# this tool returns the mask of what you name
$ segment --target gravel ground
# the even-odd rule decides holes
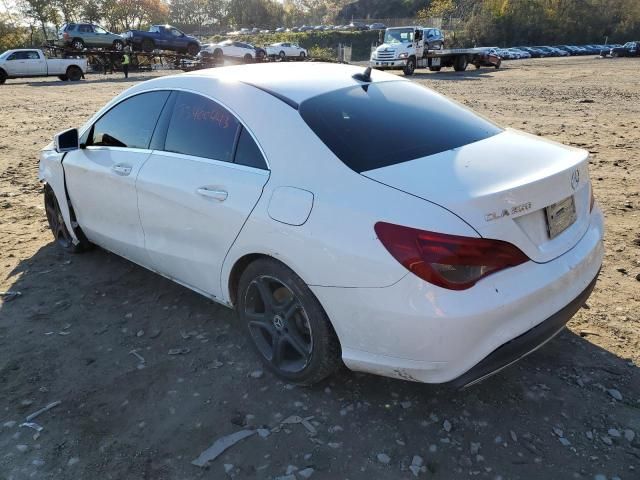
[[[563,334],[523,361],[479,385],[462,392],[342,371],[314,389],[293,387],[264,372],[242,334],[233,312],[107,252],[97,250],[78,256],[65,256],[53,243],[45,219],[37,176],[38,151],[59,130],[78,125],[115,94],[150,75],[132,75],[128,81],[93,74],[76,84],[41,79],[8,81],[0,90],[0,291],[20,291],[22,296],[0,298],[0,479],[180,479],[217,478],[356,479],[463,478],[504,479],[640,479],[640,155],[640,94],[637,59],[606,60],[583,58],[506,62],[501,70],[485,69],[463,73],[419,73],[413,78],[479,111],[496,122],[587,149],[592,153],[591,170],[596,195],[607,217],[606,256],[597,289]],[[218,438],[246,428],[261,428],[260,433],[242,440],[203,469],[190,463]],[[41,432],[20,425],[27,415],[55,401],[62,402],[34,420],[44,428]],[[168,355],[171,349],[183,349],[182,355]]]

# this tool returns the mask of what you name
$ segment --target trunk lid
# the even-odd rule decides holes
[[[498,135],[448,151],[406,162],[363,172],[362,175],[397,189],[440,205],[462,218],[483,237],[503,240],[514,244],[535,262],[544,263],[552,260],[572,248],[586,232],[589,223],[590,189],[588,170],[588,152],[556,143],[515,130],[506,130]],[[553,214],[564,215],[570,200],[565,202],[554,209],[553,205],[571,197],[575,206],[575,221],[559,233],[555,232]]]

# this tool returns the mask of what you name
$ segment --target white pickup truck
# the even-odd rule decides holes
[[[81,79],[87,68],[87,60],[84,58],[73,58],[67,59],[51,58],[47,58],[43,51],[38,49],[16,49],[6,51],[0,55],[0,84],[2,84],[8,79],[27,77],[50,76],[58,76],[59,79],[64,81],[68,80],[77,81]]]

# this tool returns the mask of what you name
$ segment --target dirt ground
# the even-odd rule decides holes
[[[503,69],[434,74],[419,72],[413,79],[466,104],[499,123],[590,150],[596,196],[607,218],[606,259],[594,294],[561,335],[522,362],[463,392],[342,371],[314,389],[289,386],[263,371],[236,322],[234,313],[188,290],[100,249],[74,257],[63,254],[53,242],[46,222],[37,171],[38,152],[57,131],[79,125],[112,96],[151,74],[133,74],[127,82],[117,76],[90,75],[77,84],[46,80],[11,80],[0,88],[0,291],[20,291],[21,297],[0,297],[0,479],[161,479],[278,478],[348,479],[471,478],[496,479],[639,479],[640,473],[640,60],[632,59],[603,60],[583,57],[505,62]],[[245,428],[274,427],[291,415],[309,418],[311,428],[292,423],[264,438],[257,434],[241,441],[203,470],[190,463],[219,437]],[[58,399],[62,403],[37,418],[43,432],[19,426],[29,414]],[[188,349],[183,355],[168,355],[173,348]]]

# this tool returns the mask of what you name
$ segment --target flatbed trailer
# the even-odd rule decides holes
[[[438,71],[443,67],[452,67],[456,71],[465,71],[468,65],[481,65],[486,53],[486,49],[482,48],[468,48],[466,49],[458,49],[430,50],[417,62],[418,68],[428,68],[432,71]]]
[[[200,64],[195,57],[170,51],[159,51],[147,52],[133,51],[129,52],[95,48],[79,50],[50,44],[46,44],[41,47],[52,55],[61,58],[87,58],[88,64],[92,71],[102,72],[115,69],[120,70],[122,58],[126,52],[130,57],[130,70],[137,71],[150,71],[156,68],[172,68],[185,70],[192,69],[191,65]],[[207,60],[205,69],[216,66],[215,59]]]

